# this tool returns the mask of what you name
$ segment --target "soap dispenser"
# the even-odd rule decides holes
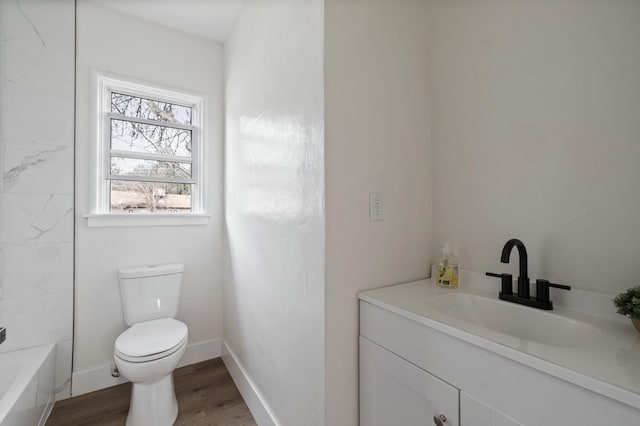
[[[458,259],[452,252],[447,242],[442,249],[442,256],[437,268],[437,285],[446,288],[456,288],[458,285]]]

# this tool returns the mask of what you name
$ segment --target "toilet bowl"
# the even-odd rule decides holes
[[[178,409],[174,389],[172,373],[182,358],[186,347],[188,336],[188,331],[185,323],[169,318],[137,323],[121,334],[116,340],[114,354],[115,363],[121,375],[133,383],[131,402],[127,419],[127,426],[148,425],[160,426],[165,425],[172,425],[178,415]]]
[[[178,407],[174,389],[173,372],[184,355],[188,339],[188,327],[176,319],[183,269],[183,265],[162,265],[157,266],[126,269],[119,271],[121,296],[125,321],[130,327],[118,336],[114,346],[114,361],[121,375],[133,383],[130,405],[126,426],[169,426],[173,424],[178,415]]]

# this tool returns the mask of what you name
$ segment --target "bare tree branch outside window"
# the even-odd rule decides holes
[[[111,100],[111,192],[111,211],[116,212],[128,212],[189,211],[191,207],[192,183],[179,183],[180,180],[190,180],[192,176],[192,107],[185,106],[118,93],[111,93]],[[162,182],[163,179],[174,180],[171,182]],[[118,176],[128,177],[118,181]]]

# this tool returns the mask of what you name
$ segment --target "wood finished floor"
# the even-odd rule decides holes
[[[237,426],[256,426],[255,422],[234,383],[220,358],[217,358],[177,369],[174,373],[175,388],[179,407],[179,413],[175,425],[204,426],[222,425]],[[57,402],[45,426],[77,426],[88,425],[121,426],[125,424],[129,403],[131,384],[127,383]]]

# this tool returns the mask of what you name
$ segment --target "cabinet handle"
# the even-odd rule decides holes
[[[444,426],[444,423],[446,423],[446,417],[443,415],[442,414],[434,416],[433,420],[436,426]]]

